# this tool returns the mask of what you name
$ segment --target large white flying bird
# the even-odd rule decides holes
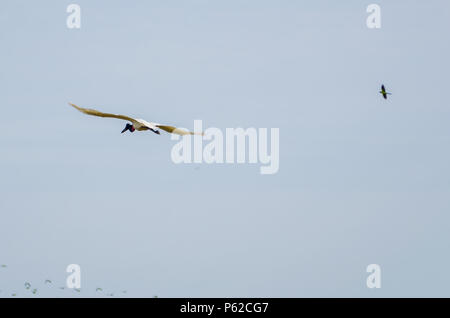
[[[121,133],[128,131],[133,132],[136,130],[141,131],[150,130],[157,134],[160,134],[158,128],[173,134],[184,135],[203,135],[203,132],[191,132],[180,129],[172,126],[162,125],[155,123],[151,123],[146,121],[142,119],[135,119],[127,116],[114,114],[105,113],[92,109],[83,108],[71,103],[68,104],[72,106],[81,112],[90,115],[101,117],[107,117],[120,119],[130,121],[132,124],[127,123],[125,127]]]

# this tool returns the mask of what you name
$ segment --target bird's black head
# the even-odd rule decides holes
[[[123,129],[121,133],[123,133],[127,131],[128,129],[130,132],[134,132],[135,130],[135,129],[132,124],[127,123],[124,129]]]

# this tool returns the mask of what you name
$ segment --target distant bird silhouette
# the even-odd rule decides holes
[[[381,86],[381,91],[378,93],[381,93],[385,100],[386,98],[387,100],[387,95],[392,95],[391,93],[387,92],[384,85]]]
[[[23,284],[26,290],[31,290],[31,293],[35,295],[39,292],[37,288],[31,288],[33,287],[31,283],[27,281]],[[19,295],[15,292],[6,291],[1,289],[0,288],[0,293],[4,292],[12,297],[15,297]],[[52,280],[48,278],[44,280],[44,284],[53,284]],[[103,292],[103,290],[100,286],[95,289],[96,292]],[[81,289],[77,288],[69,288],[79,293],[81,292]],[[106,296],[114,297],[114,293],[112,292],[110,293],[106,293]],[[1,263],[0,268],[6,268],[7,266],[6,264],[2,264]],[[67,289],[66,288],[65,286],[60,286],[62,287],[58,287],[58,289],[63,290]],[[122,290],[121,293],[126,294],[128,290]]]

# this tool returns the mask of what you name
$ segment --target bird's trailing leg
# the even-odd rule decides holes
[[[160,132],[158,130],[154,130],[154,129],[148,127],[149,129],[150,130],[156,134],[160,135]]]

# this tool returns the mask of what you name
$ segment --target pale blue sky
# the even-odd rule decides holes
[[[450,150],[450,105],[448,96],[450,7],[449,1],[185,1],[30,1],[2,0],[0,15],[0,103],[1,107],[0,128],[0,263],[9,265],[0,271],[0,298],[16,291],[20,297],[31,295],[22,287],[25,280],[38,287],[40,296],[94,296],[97,285],[109,292],[127,290],[127,296],[193,297],[414,296],[449,296]],[[88,117],[67,106],[69,101],[88,107],[191,128],[195,119],[202,119],[205,127],[275,127],[280,129],[280,171],[274,175],[260,175],[258,165],[174,165],[169,156],[174,143],[167,134],[138,133],[122,135],[123,121]],[[50,277],[56,286],[64,285],[67,264],[81,264],[83,291],[79,294],[42,285]],[[376,291],[365,288],[367,264],[381,264],[382,288]],[[371,3],[381,4],[382,28],[374,31],[366,28],[366,7]],[[66,6],[77,2],[82,10],[80,31],[66,28]],[[386,101],[378,93],[381,82],[394,94]]]

